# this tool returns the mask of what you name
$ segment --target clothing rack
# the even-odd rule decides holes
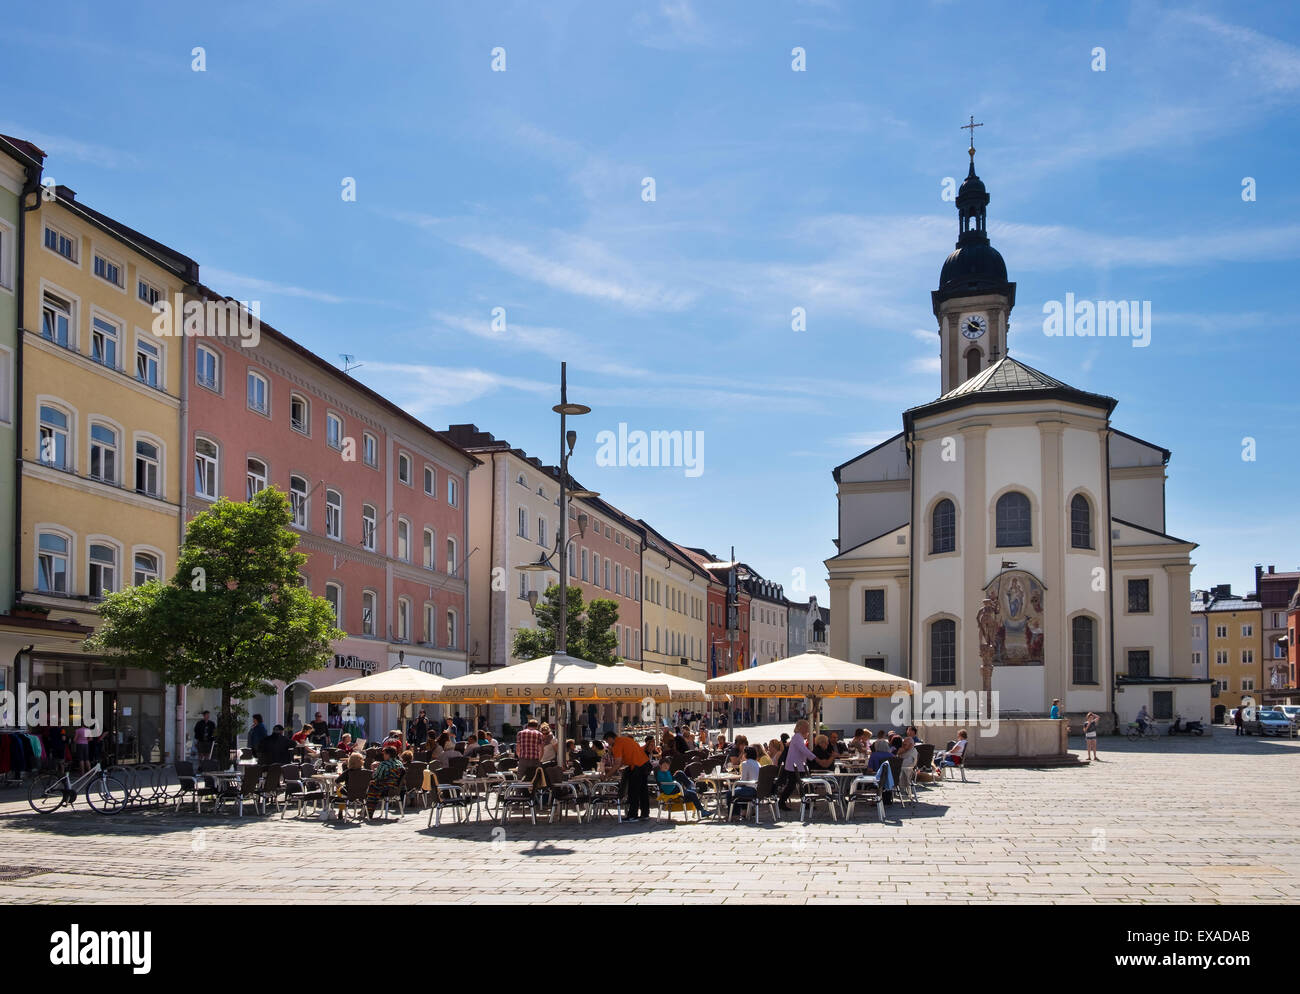
[[[13,769],[12,767],[0,772],[0,788],[18,786],[24,784],[24,772],[32,772]],[[0,730],[0,736],[5,736],[13,734],[26,735],[35,735],[29,727],[3,726]]]

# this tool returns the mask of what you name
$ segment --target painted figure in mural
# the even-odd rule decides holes
[[[1014,577],[1009,586],[1007,595],[1008,615],[1010,619],[1018,619],[1024,606],[1025,596],[1024,587],[1019,577]]]

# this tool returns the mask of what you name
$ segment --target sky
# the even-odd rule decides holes
[[[209,287],[259,305],[263,319],[331,362],[354,355],[356,377],[436,428],[468,421],[551,463],[559,457],[555,417],[560,361],[567,361],[570,398],[589,405],[570,469],[583,484],[679,543],[739,556],[795,597],[827,598],[824,564],[837,532],[833,467],[901,430],[901,411],[939,395],[938,338],[929,296],[958,229],[944,180],[965,175],[968,119],[975,117],[976,166],[990,193],[989,233],[1018,285],[1009,353],[1079,388],[1118,398],[1114,426],[1170,449],[1166,530],[1195,543],[1193,585],[1252,590],[1255,563],[1300,568],[1297,504],[1297,262],[1300,257],[1300,9],[1285,3],[886,3],[843,0],[356,4],[234,0],[215,5],[50,3],[10,10],[0,42],[0,130],[45,148],[47,173],[86,203],[197,259]],[[1044,304],[1074,299],[1150,301],[1151,339],[1047,337]],[[597,465],[597,436],[620,426],[703,437],[698,468]]]

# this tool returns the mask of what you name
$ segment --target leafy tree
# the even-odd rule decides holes
[[[290,528],[291,508],[284,492],[268,487],[243,504],[223,498],[189,522],[174,576],[169,582],[155,580],[111,594],[100,606],[101,627],[86,643],[86,650],[114,654],[123,664],[158,671],[165,682],[221,690],[221,700],[216,739],[216,756],[225,756],[234,743],[243,709],[233,702],[272,692],[271,680],[291,681],[304,672],[324,667],[331,654],[331,641],[346,636],[336,625],[330,603],[304,586],[300,571],[308,556],[295,551],[299,536]]]
[[[619,661],[617,636],[613,629],[618,619],[618,604],[610,599],[597,599],[585,604],[579,587],[567,586],[566,652],[571,656],[604,665],[612,665]],[[552,654],[555,650],[559,608],[559,583],[549,585],[536,608],[537,628],[522,628],[516,631],[512,646],[512,656],[524,659],[533,659]]]

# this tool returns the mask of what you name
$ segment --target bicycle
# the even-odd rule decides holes
[[[1128,723],[1128,728],[1127,737],[1129,741],[1136,741],[1140,738],[1146,738],[1159,737],[1160,731],[1153,721],[1148,721],[1144,732],[1136,721]]]
[[[39,814],[50,814],[67,804],[71,807],[75,804],[78,794],[84,787],[86,804],[99,815],[116,815],[126,808],[129,796],[125,785],[119,780],[109,776],[97,762],[90,771],[73,781],[69,772],[64,772],[60,777],[48,772],[37,775],[30,783],[28,791],[28,803]]]

